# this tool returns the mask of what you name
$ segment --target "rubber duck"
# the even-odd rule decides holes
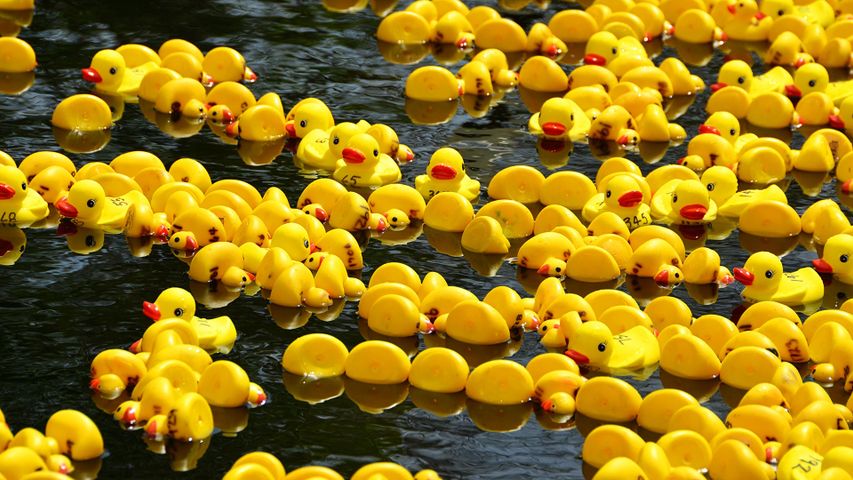
[[[383,19],[378,25],[376,34],[378,39],[383,42],[398,44],[422,44],[427,43],[430,39],[431,27],[429,21],[423,16],[413,11],[405,10],[392,13]]]
[[[315,271],[315,285],[329,293],[330,298],[357,298],[361,296],[365,290],[364,284],[356,278],[348,277],[346,268],[342,260],[337,256],[327,252],[314,252],[304,262],[310,269]]]
[[[247,109],[253,106],[257,103],[255,96],[247,87],[235,81],[226,81],[216,85],[208,92],[206,100],[206,106],[208,109],[208,117],[212,123],[222,125],[227,125],[243,114]]]
[[[338,160],[333,176],[337,180],[346,185],[357,187],[377,187],[400,180],[401,174],[397,163],[387,155],[379,151],[378,144],[375,138],[365,133],[352,136],[346,146],[342,151],[342,159]]]
[[[584,323],[576,329],[568,340],[568,349],[565,354],[579,365],[585,365],[613,371],[638,370],[657,363],[660,357],[660,351],[656,339],[650,329],[644,326],[633,327],[618,335],[614,336],[606,325],[597,321],[590,321]]]
[[[684,11],[675,19],[672,34],[679,40],[691,44],[707,44],[719,41],[724,41],[729,38],[725,33],[717,24],[712,16],[702,9],[692,8]]]
[[[187,78],[180,78],[168,82],[161,87],[154,103],[154,109],[158,112],[169,115],[174,120],[184,118],[191,120],[199,120],[205,118],[207,110],[205,106],[206,92],[203,86],[197,81]]]
[[[411,368],[411,362],[403,350],[391,343],[378,340],[368,340],[357,345],[352,349],[346,359],[345,366],[345,374],[351,379],[366,383],[380,385],[391,385],[405,382],[408,378]]]
[[[206,76],[206,80],[211,84],[226,82],[234,82],[243,81],[251,83],[257,80],[258,76],[246,64],[244,57],[239,52],[232,48],[220,46],[212,49],[205,55],[202,63],[202,67]]]
[[[710,223],[716,219],[717,211],[716,203],[710,199],[710,193],[705,184],[698,180],[672,180],[664,185],[655,192],[651,202],[651,212],[653,216],[666,222],[681,225],[693,225]]]
[[[727,140],[734,146],[736,151],[740,151],[747,143],[758,138],[755,134],[741,134],[740,123],[737,117],[729,112],[725,111],[719,111],[710,115],[699,128],[699,133],[714,133],[720,135]]]
[[[733,270],[735,279],[747,286],[742,293],[744,297],[752,301],[773,300],[786,305],[807,305],[822,299],[824,290],[823,283],[818,273],[810,268],[800,269],[791,273],[785,273],[778,257],[768,252],[758,252],[751,255],[744,266]]]
[[[518,79],[519,85],[532,91],[539,92],[562,93],[569,89],[568,77],[559,64],[549,58],[541,56],[535,56],[527,59],[522,66],[518,75]]]
[[[33,188],[28,188],[27,179],[23,172],[14,166],[0,165],[0,223],[7,225],[18,226],[23,228],[47,217],[49,210],[47,203]]]
[[[515,87],[518,83],[518,74],[509,67],[505,53],[497,49],[483,49],[474,56],[471,61],[483,63],[487,68],[491,76],[492,84],[501,88]]]
[[[99,353],[92,361],[90,369],[91,375],[90,387],[93,391],[97,391],[103,398],[116,398],[125,390],[134,386],[147,372],[147,368],[144,362],[133,353],[120,349],[108,349]]]
[[[383,214],[387,218],[392,229],[397,225],[401,225],[407,221],[418,220],[423,220],[426,203],[418,191],[406,185],[400,184],[389,184],[379,188],[372,192],[368,199],[368,203],[372,212],[378,212]],[[393,219],[392,211],[397,211],[403,214],[399,219]]]
[[[143,302],[143,313],[149,318],[155,321],[167,318],[178,318],[189,322],[196,331],[200,347],[213,352],[227,353],[232,348],[236,338],[236,330],[230,318],[226,316],[222,316],[211,319],[195,317],[196,303],[192,295],[184,289],[173,287],[161,292],[153,303],[149,302]]]
[[[767,65],[776,65],[796,67],[800,67],[806,64],[814,61],[813,56],[805,52],[805,48],[801,39],[795,33],[788,31],[783,31],[774,39],[764,55],[764,60]]]
[[[711,133],[701,133],[691,139],[688,144],[687,155],[678,161],[679,164],[687,167],[695,171],[702,171],[713,166],[718,165],[732,168],[737,164],[738,160],[737,154],[734,146],[722,137]]]
[[[2,53],[4,61],[2,67],[0,67],[0,72],[5,73],[23,73],[32,72],[37,66],[36,56],[32,47],[25,41],[15,37],[4,36],[0,38],[0,53]]]
[[[744,41],[765,41],[768,37],[768,33],[773,23],[773,19],[760,12],[757,2],[753,0],[739,0],[734,4],[729,4],[728,10],[733,16],[722,25],[723,30],[730,39]]]
[[[508,360],[490,360],[473,369],[468,379],[465,390],[467,396],[473,400],[492,405],[505,405],[522,404],[528,402],[534,395],[535,386],[530,375],[525,368],[515,362]]]
[[[264,472],[269,475],[270,480],[284,480],[286,472],[280,461],[273,455],[265,452],[255,451],[246,454],[237,459],[229,470],[225,475],[225,480],[239,480],[249,478],[252,476],[264,476]]]
[[[328,130],[335,126],[335,120],[332,116],[332,112],[323,101],[316,98],[307,98],[302,100],[291,108],[286,117],[285,130],[290,137],[297,138],[304,138],[310,131],[318,129],[324,130]]]
[[[629,261],[628,273],[640,277],[654,278],[657,283],[664,286],[681,283],[684,279],[680,269],[682,265],[678,252],[665,240],[657,239],[651,239],[636,247]]]
[[[637,228],[651,223],[651,212],[648,204],[644,203],[645,196],[641,184],[630,174],[615,174],[609,178],[602,188],[603,192],[595,195],[587,201],[583,208],[583,217],[588,221],[592,221],[600,214],[606,212],[614,213],[625,222],[629,229]]]
[[[95,84],[95,89],[103,92],[131,96],[136,96],[143,77],[152,70],[159,68],[159,64],[152,62],[148,62],[132,67],[128,67],[122,54],[115,50],[108,49],[97,52],[93,57],[89,67],[82,70],[82,76],[84,80]]]
[[[341,122],[328,131],[317,129],[310,132],[300,141],[296,154],[298,158],[304,162],[305,166],[330,170],[334,170],[336,161],[341,158],[342,151],[351,137],[357,133],[363,132],[362,128],[357,124],[349,122]]]
[[[57,105],[52,114],[51,123],[58,128],[68,131],[78,131],[82,132],[101,131],[110,129],[113,123],[110,108],[104,100],[96,96],[88,94],[77,94],[64,99]]]
[[[175,217],[171,225],[173,234],[169,241],[170,248],[192,252],[208,244],[219,241],[226,241],[228,238],[225,227],[219,217],[209,209],[198,207],[191,207]]]
[[[610,377],[600,376],[591,379],[583,384],[577,393],[576,400],[577,411],[589,418],[604,422],[632,422],[636,417],[642,402],[642,398],[635,388],[623,380]],[[609,454],[613,450],[602,445],[602,441],[616,441],[618,446],[626,446],[620,437],[623,432],[631,432],[626,427],[615,425],[602,425],[588,435],[582,454],[587,463],[604,463],[604,456]],[[601,430],[618,430],[615,436],[607,433],[593,436],[593,432],[603,433]],[[633,444],[637,439],[642,446],[642,440],[635,433],[636,436],[627,441]],[[615,402],[606,400],[616,398]]]
[[[425,200],[429,201],[436,195],[443,192],[456,192],[472,202],[480,196],[480,182],[468,177],[462,156],[457,150],[449,147],[443,147],[434,152],[427,167],[427,174],[416,177],[415,182],[415,187]]]
[[[716,83],[711,86],[713,93],[727,86],[734,86],[742,89],[752,96],[767,92],[774,92],[781,93],[785,91],[785,86],[793,83],[793,78],[789,72],[781,67],[774,67],[759,76],[754,76],[751,67],[744,61],[735,59],[726,62],[720,69]],[[748,3],[753,0],[743,0]]]
[[[734,278],[728,268],[720,264],[720,256],[716,251],[706,247],[700,247],[690,253],[684,261],[681,268],[683,272],[685,282],[695,284],[709,284],[716,283],[724,286],[732,283]]]
[[[840,233],[829,238],[824,246],[822,257],[817,259],[813,260],[813,267],[820,273],[831,274],[842,283],[853,284],[853,270],[846,264],[851,253],[850,248],[853,244],[853,236],[846,233]]]
[[[576,248],[568,238],[558,233],[550,232],[542,232],[527,240],[519,249],[517,256],[518,265],[523,268],[534,269],[542,274],[564,276],[565,263]],[[557,263],[550,263],[551,259],[556,259]],[[547,264],[547,268],[541,268]]]
[[[652,142],[679,142],[687,137],[683,127],[675,123],[669,123],[665,113],[661,105],[653,103],[646,106],[645,110],[637,119],[637,133],[641,141]]]
[[[582,109],[572,100],[557,97],[546,100],[539,112],[533,114],[528,123],[528,130],[532,133],[550,139],[569,139],[573,141],[583,140],[589,131],[591,122]]]
[[[621,145],[636,145],[640,140],[638,135],[635,130],[636,126],[635,121],[627,110],[623,107],[619,105],[611,105],[601,112],[592,122],[589,134],[589,138],[599,140],[606,140],[613,141]]]
[[[316,250],[330,253],[337,256],[344,261],[347,270],[361,270],[364,266],[362,252],[358,243],[350,232],[340,229],[331,229],[317,241],[315,245]]]
[[[423,66],[413,71],[406,79],[405,90],[406,97],[413,100],[418,100],[426,102],[448,102],[456,99],[464,93],[464,86],[461,79],[457,79],[451,72],[444,68],[436,66]]]
[[[127,228],[129,211],[135,210],[136,206],[148,206],[148,201],[141,192],[133,190],[119,197],[108,197],[101,185],[93,180],[81,180],[73,185],[67,195],[56,201],[55,205],[63,217],[71,218],[76,225],[85,227],[96,228],[120,232]]]
[[[205,283],[220,281],[227,287],[241,287],[253,280],[255,276],[243,269],[243,260],[242,253],[237,245],[225,242],[216,242],[200,248],[193,258],[190,264],[189,274],[190,278],[196,281]]]
[[[794,2],[791,0],[769,0],[761,2],[760,11],[767,16],[778,20],[781,17],[787,15],[795,15],[801,17],[809,23],[817,24],[825,28],[834,22],[836,13],[827,2]]]

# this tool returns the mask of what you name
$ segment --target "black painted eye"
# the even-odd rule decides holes
[[[561,267],[556,267],[555,270],[558,273],[562,272],[561,271]]]
[[[679,273],[675,273],[674,276],[676,279],[679,278],[680,278],[680,274]]]
[[[613,54],[617,54],[617,48],[615,47],[614,46],[611,50],[611,51]]]
[[[25,182],[21,184],[21,187],[22,191],[26,191],[27,187],[27,185]]]
[[[677,194],[673,194],[672,201],[674,203],[678,201],[678,197]]]
[[[574,115],[572,114],[570,114],[570,120],[573,121],[574,121]]]
[[[392,221],[395,222],[399,221],[398,220],[396,216],[394,217],[392,217]]]
[[[333,141],[333,144],[337,145],[338,143],[339,145],[340,139],[337,137],[335,137]]]
[[[93,208],[94,207],[96,202],[95,201],[94,199],[89,199],[86,203],[89,208]]]
[[[737,78],[738,83],[740,84],[744,84],[745,82],[745,77],[741,76]]]
[[[110,68],[109,72],[111,75],[115,75],[117,71],[118,70],[114,67]]]
[[[610,190],[607,190],[606,193],[606,197],[609,198],[611,197],[612,193]]]
[[[777,11],[777,15],[779,16],[783,16],[784,14],[784,10],[781,9]]]
[[[176,317],[180,317],[182,316],[184,312],[182,308],[176,308],[174,311],[174,313]]]
[[[600,352],[604,352],[606,349],[606,344],[607,343],[603,342],[598,345],[598,351]]]
[[[808,83],[808,84],[810,87],[814,87],[816,85],[816,81],[814,80],[810,80]]]
[[[177,243],[179,243],[179,238],[175,237],[177,238],[174,238],[174,242]]]
[[[85,243],[87,247],[94,247],[96,243],[94,238],[92,235],[88,235],[85,240]]]
[[[304,128],[307,124],[306,120],[302,120],[301,122],[300,120],[300,126]]]
[[[548,328],[548,326],[547,325],[543,325],[542,328],[542,330],[543,332],[547,330]]]
[[[310,244],[308,240],[304,240],[304,242],[303,243],[305,248],[308,248]]]
[[[373,154],[376,157],[380,156],[379,155],[379,153],[378,149],[374,149]]]
[[[715,186],[715,184],[711,183],[709,183],[706,187],[709,192],[714,190]]]
[[[842,263],[846,263],[848,260],[848,256],[847,254],[843,254],[840,256],[840,260]]]
[[[770,279],[771,278],[773,277],[773,271],[771,270],[767,270],[765,273],[766,278]]]
[[[736,133],[735,129],[731,129],[730,131],[730,135],[732,136],[736,135]]]

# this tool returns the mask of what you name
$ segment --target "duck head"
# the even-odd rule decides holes
[[[450,182],[459,182],[465,177],[465,169],[463,157],[456,149],[448,147],[439,148],[431,157],[427,170],[427,174],[431,180],[436,180]]]
[[[662,287],[674,286],[680,284],[684,278],[681,269],[673,265],[663,264],[657,272],[654,277],[656,284]]]
[[[317,99],[312,99],[313,101],[301,102],[291,110],[286,118],[285,128],[288,135],[293,138],[303,138],[311,131],[317,129],[328,130],[335,126],[331,110],[321,101]]]
[[[585,49],[584,64],[591,65],[605,66],[617,56],[619,51],[619,40],[613,33],[606,31],[601,31],[590,36]]]
[[[319,251],[310,254],[303,262],[309,269],[313,271],[317,271],[320,267],[324,261],[330,254],[327,252],[319,252]]]
[[[302,208],[302,210],[305,214],[310,215],[316,218],[321,222],[326,222],[329,216],[327,211],[323,207],[320,203],[313,203],[307,205]]]
[[[200,247],[198,242],[193,233],[188,231],[178,231],[169,238],[168,244],[171,249],[181,252],[190,253],[197,251]]]
[[[83,80],[95,84],[97,89],[107,91],[117,91],[121,85],[126,69],[126,62],[120,53],[115,50],[108,49],[97,52],[93,58],[88,68],[84,68],[81,72]]]
[[[758,252],[751,255],[743,267],[734,267],[733,272],[735,279],[746,286],[757,290],[774,291],[778,286],[782,278],[783,272],[782,264],[779,258],[774,254],[767,252]]]
[[[737,192],[738,184],[737,176],[730,168],[721,166],[713,166],[702,173],[701,181],[708,192],[710,199],[714,201],[717,205],[721,205],[730,198]]]
[[[616,175],[609,180],[605,193],[605,201],[610,208],[632,208],[637,206],[644,201],[644,197],[642,189],[637,180],[629,175]]]
[[[699,126],[698,134],[709,133],[719,135],[731,143],[734,144],[740,135],[740,122],[734,115],[729,112],[723,111],[713,113],[707,118],[703,124]]]
[[[196,307],[196,303],[191,293],[181,288],[174,287],[163,290],[154,302],[143,302],[143,314],[147,317],[155,321],[166,318],[177,318],[190,321],[195,313]]]
[[[812,92],[824,92],[829,84],[828,72],[824,66],[818,63],[809,63],[798,68],[794,74],[794,84],[785,86],[785,92],[788,97],[796,98],[800,98]]]
[[[673,213],[677,213],[684,221],[695,222],[703,220],[709,209],[710,201],[709,191],[702,182],[695,180],[684,180],[677,185],[673,193],[671,200],[671,204]]]
[[[760,21],[767,16],[760,11],[757,2],[754,0],[740,0],[735,3],[728,5],[728,11],[738,19],[751,22],[753,18]]]
[[[278,227],[273,234],[272,242],[272,246],[282,248],[292,260],[301,262],[306,259],[309,255],[315,251],[314,245],[310,242],[308,234],[304,227],[298,224],[292,222],[286,223]]]
[[[386,218],[389,227],[393,230],[400,230],[406,228],[411,222],[410,217],[406,213],[401,210],[393,208],[382,214]]]
[[[565,276],[566,270],[566,261],[554,257],[550,257],[541,265],[537,271],[540,275],[557,277],[561,278]]]
[[[849,278],[853,272],[853,244],[853,235],[843,233],[832,236],[825,244],[822,257],[814,260],[812,262],[815,269],[820,273],[841,275]]]
[[[548,138],[557,139],[566,138],[574,125],[574,101],[562,98],[553,98],[546,101],[542,106],[539,116],[539,123],[544,137]]]
[[[329,141],[328,146],[330,150],[336,158],[342,158],[341,154],[346,145],[353,135],[362,132],[359,126],[351,122],[341,122],[332,129],[329,134]]]
[[[102,186],[93,180],[86,179],[78,182],[73,185],[69,191],[67,196],[61,198],[54,203],[61,216],[69,218],[74,218],[83,223],[96,223],[100,217],[106,201],[106,197],[105,192]]]
[[[28,186],[26,176],[17,168],[12,166],[0,165],[0,202],[4,205],[16,206],[22,203],[26,197]]]
[[[721,67],[718,75],[717,82],[711,85],[712,93],[726,86],[734,86],[745,90],[749,93],[753,77],[753,73],[751,67],[745,62],[741,60],[730,60]]]
[[[342,151],[342,158],[347,165],[354,166],[359,166],[367,168],[371,168],[379,162],[380,154],[379,145],[375,138],[368,134],[364,133],[360,133],[353,136]]]
[[[568,340],[568,350],[564,353],[579,365],[606,366],[613,352],[613,337],[612,333],[605,323],[597,321],[588,321],[579,326]]]

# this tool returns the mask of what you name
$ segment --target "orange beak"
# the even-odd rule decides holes
[[[618,202],[621,207],[630,208],[638,205],[642,202],[643,198],[643,193],[640,191],[630,191],[625,193],[619,197]]]
[[[436,179],[441,180],[451,180],[455,178],[457,174],[456,170],[454,168],[444,164],[438,164],[433,167],[430,171],[431,176]]]
[[[9,185],[4,183],[0,183],[0,200],[7,200],[12,198],[15,194],[15,190]]]
[[[713,133],[711,134],[721,135],[720,130],[715,127],[709,125],[703,124],[701,124],[698,129],[698,133],[700,134],[707,133]]]
[[[754,274],[744,269],[736,266],[733,270],[733,273],[736,280],[746,286],[750,286],[754,281]]]
[[[55,205],[59,212],[63,217],[74,218],[78,217],[78,211],[75,206],[68,201],[67,197],[63,197],[55,202]]]
[[[833,269],[831,265],[822,258],[817,258],[812,261],[813,266],[816,271],[820,273],[830,274],[833,273]]]
[[[143,314],[154,321],[158,321],[161,317],[161,312],[159,308],[155,303],[144,301],[143,304]]]
[[[346,163],[351,164],[360,164],[364,162],[365,158],[364,154],[357,150],[349,147],[345,147],[342,152],[342,156]]]
[[[684,218],[690,220],[698,221],[703,219],[707,213],[707,207],[699,204],[692,204],[684,206],[680,210],[680,215]]]
[[[721,89],[727,86],[729,86],[724,82],[716,82],[710,86],[712,93],[716,92]]]
[[[98,71],[92,68],[83,68],[81,72],[83,80],[93,83],[102,83],[102,78]]]
[[[564,135],[566,131],[566,126],[559,122],[547,122],[541,125],[544,134],[555,137]]]
[[[589,358],[578,351],[569,349],[564,354],[569,357],[579,365],[589,364]]]
[[[584,65],[590,65],[605,66],[607,62],[605,57],[601,55],[592,53],[584,56]]]

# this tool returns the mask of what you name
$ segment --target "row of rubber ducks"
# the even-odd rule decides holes
[[[0,475],[7,479],[38,480],[65,480],[73,478],[69,475],[75,471],[79,474],[96,476],[100,466],[100,459],[105,454],[103,439],[97,426],[88,416],[76,410],[59,410],[52,414],[46,423],[44,433],[33,427],[23,428],[13,434],[1,410],[0,413]]]
[[[102,351],[92,360],[90,388],[104,401],[114,409],[113,416],[125,429],[143,429],[149,438],[159,440],[167,438],[184,442],[204,441],[215,431],[212,408],[231,409],[264,405],[268,399],[263,389],[251,381],[245,371],[235,363],[225,360],[212,360],[211,353],[227,353],[233,346],[237,333],[232,321],[224,316],[211,319],[195,317],[196,303],[189,291],[177,288],[163,290],[154,302],[143,302],[143,314],[154,322],[129,349],[110,349]]]
[[[330,468],[321,466],[306,466],[287,472],[281,462],[274,455],[260,451],[254,451],[240,457],[223,476],[223,480],[299,480],[303,479],[322,480],[344,480],[343,476]],[[441,480],[440,476],[434,470],[428,469],[421,470],[413,475],[407,469],[400,465],[392,462],[375,462],[361,467],[349,478],[353,480]]]

